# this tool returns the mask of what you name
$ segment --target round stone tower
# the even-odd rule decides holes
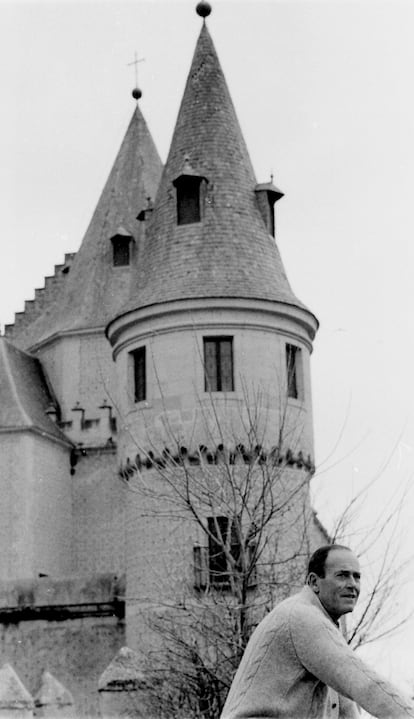
[[[304,471],[309,478],[313,464],[313,438],[309,358],[318,324],[314,315],[296,298],[288,282],[275,239],[274,203],[283,196],[272,182],[257,184],[227,86],[207,27],[204,21],[192,62],[169,153],[153,208],[141,214],[145,227],[145,239],[128,303],[106,328],[118,374],[120,427],[118,446],[119,473],[131,485],[130,539],[128,580],[128,615],[137,617],[160,591],[160,578],[177,560],[184,569],[173,573],[175,591],[192,572],[194,546],[204,542],[199,532],[204,513],[197,498],[198,516],[185,516],[185,496],[181,509],[167,509],[175,489],[170,469],[209,465],[209,477],[217,476],[221,456],[226,456],[228,465],[248,464],[258,457],[266,461],[272,456],[279,465],[287,468],[290,485],[303,484]],[[237,511],[224,501],[209,512],[216,517]],[[134,494],[133,482],[139,476],[142,490]],[[200,484],[209,481],[198,474]],[[208,508],[203,517],[208,525]]]

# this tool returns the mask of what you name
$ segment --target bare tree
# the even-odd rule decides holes
[[[379,640],[394,633],[411,618],[413,611],[396,611],[396,598],[400,596],[407,579],[407,571],[412,563],[412,556],[405,560],[401,549],[402,526],[401,514],[411,487],[411,482],[404,486],[397,488],[392,499],[382,504],[376,512],[372,511],[369,523],[361,523],[360,515],[365,506],[375,507],[376,490],[382,471],[380,471],[358,492],[354,495],[334,522],[330,541],[350,545],[364,566],[364,572],[361,596],[357,606],[348,621],[348,642],[355,649]]]
[[[161,448],[153,443],[148,431],[145,448],[138,446],[136,456],[121,467],[120,476],[129,490],[138,494],[142,500],[141,511],[155,518],[193,527],[193,561],[189,571],[186,556],[179,581],[180,592],[168,568],[160,582],[160,600],[153,603],[147,619],[152,635],[157,637],[145,658],[152,703],[159,717],[183,717],[215,719],[219,716],[230,684],[253,629],[268,610],[302,585],[310,553],[320,544],[345,540],[350,534],[355,513],[367,497],[372,485],[351,500],[338,519],[330,538],[318,521],[310,505],[309,483],[315,471],[311,458],[303,454],[302,425],[297,416],[293,425],[286,399],[280,409],[276,444],[270,447],[264,443],[269,436],[259,394],[250,399],[245,392],[245,402],[237,420],[233,416],[230,431],[227,420],[218,412],[212,396],[204,417],[204,434],[207,442],[192,449],[182,444],[182,436],[166,422],[165,445]],[[393,630],[405,617],[386,625],[383,620],[392,604],[396,578],[402,568],[396,563],[392,547],[398,525],[400,503],[394,506],[377,521],[375,535],[369,527],[359,538],[359,553],[364,555],[373,541],[390,527],[394,528],[349,635],[350,644],[357,647]]]
[[[182,527],[186,523],[193,528],[192,566],[183,569],[179,592],[169,569],[160,581],[163,585],[162,599],[154,604],[148,618],[148,625],[157,638],[146,659],[146,668],[151,667],[153,698],[160,717],[189,716],[210,719],[218,717],[233,676],[254,627],[272,606],[301,585],[310,549],[327,540],[326,534],[316,521],[309,500],[309,483],[314,470],[311,458],[303,453],[302,425],[297,419],[293,426],[286,401],[280,409],[275,445],[265,447],[264,439],[270,435],[259,396],[248,398],[245,392],[245,402],[230,422],[219,413],[212,397],[204,411],[203,423],[206,442],[192,449],[181,444],[182,438],[167,424],[164,447],[155,446],[148,431],[145,448],[137,446],[136,456],[121,467],[120,474],[128,489],[140,496],[141,513]],[[173,562],[174,571],[177,576],[177,562]]]

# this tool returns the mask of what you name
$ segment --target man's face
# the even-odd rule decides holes
[[[358,560],[351,551],[337,549],[329,552],[325,565],[325,577],[319,577],[313,573],[309,577],[309,584],[320,600],[325,609],[336,622],[344,614],[354,610],[360,591],[360,568]]]

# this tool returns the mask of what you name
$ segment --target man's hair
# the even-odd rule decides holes
[[[314,573],[318,576],[322,578],[325,576],[325,566],[326,560],[330,552],[336,550],[342,550],[353,551],[350,548],[343,545],[335,544],[330,544],[319,547],[311,556],[308,565],[308,570],[307,574]]]

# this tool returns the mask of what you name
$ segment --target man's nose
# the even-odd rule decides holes
[[[351,576],[349,576],[348,579],[348,586],[358,592],[359,592],[359,579],[355,577]]]

